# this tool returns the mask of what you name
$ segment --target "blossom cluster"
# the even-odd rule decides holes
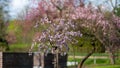
[[[72,12],[75,12],[71,14],[71,18],[76,21],[77,19],[78,23],[80,19],[81,21],[83,22],[79,24],[86,28],[90,29],[97,38],[98,39],[102,42],[100,43],[103,43],[103,45],[112,47],[117,45],[118,46],[120,45],[119,41],[120,39],[120,35],[118,34],[120,29],[120,17],[117,16],[112,13],[109,15],[107,16],[109,17],[105,16],[105,12],[102,12],[97,9],[91,8],[93,7],[89,5],[86,7],[80,7],[74,8],[76,9]]]
[[[68,46],[69,42],[71,44],[77,43],[76,37],[81,37],[82,35],[81,31],[80,33],[80,28],[87,28],[91,30],[91,31],[95,36],[95,37],[101,41],[101,43],[106,43],[106,41],[110,41],[111,42],[116,41],[115,39],[119,40],[118,37],[119,36],[115,33],[117,32],[116,27],[119,29],[120,29],[120,18],[116,16],[113,14],[112,13],[110,18],[106,17],[104,13],[101,12],[97,9],[93,9],[95,8],[91,6],[93,5],[84,6],[84,7],[79,6],[75,7],[71,2],[70,0],[63,1],[61,0],[51,0],[47,1],[43,0],[38,3],[38,7],[34,9],[37,12],[33,13],[35,11],[30,12],[30,20],[34,20],[36,23],[40,23],[35,25],[37,26],[42,25],[44,26],[47,25],[49,26],[41,32],[40,32],[41,34],[36,37],[33,41],[33,43],[32,48],[34,45],[38,45],[39,49],[39,50],[43,50],[43,52],[50,52],[47,50],[51,50],[52,52],[56,52],[52,50],[54,46],[57,47],[57,48],[60,53],[67,52],[69,50]],[[34,14],[31,14],[32,13]],[[28,15],[29,17],[29,14]]]

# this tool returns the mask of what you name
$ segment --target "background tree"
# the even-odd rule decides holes
[[[3,47],[7,47],[7,49],[9,49],[7,40],[5,39],[6,33],[6,28],[7,26],[6,23],[7,25],[6,21],[7,23],[9,18],[7,17],[9,17],[8,14],[8,10],[9,0],[0,0],[0,44],[1,48],[3,46]],[[2,50],[3,49],[5,48],[2,48]]]
[[[11,50],[9,51],[14,51],[21,52],[22,51],[27,52],[30,47],[30,45],[34,36],[35,32],[37,35],[37,33],[39,29],[38,30],[36,29],[35,31],[34,25],[36,24],[30,23],[30,21],[25,18],[28,16],[25,16],[29,13],[27,12],[33,10],[30,8],[34,6],[35,9],[37,7],[35,7],[38,2],[38,0],[31,0],[27,2],[30,2],[24,6],[20,12],[18,12],[15,19],[11,19],[9,22],[7,29],[7,33],[8,35],[6,37],[10,45]]]
[[[120,1],[118,0],[116,0],[115,6],[114,10],[113,10],[116,15],[120,17]]]
[[[86,12],[78,11],[79,10],[83,10],[80,8],[78,9],[76,9],[75,13],[76,15],[72,17],[75,19],[78,19],[79,18],[78,22],[80,22],[82,19],[81,26],[87,28],[88,28],[95,37],[104,45],[109,53],[109,54],[111,58],[111,63],[114,64],[114,59],[115,61],[114,56],[114,50],[116,50],[115,47],[116,49],[116,44],[118,48],[119,46],[119,33],[118,31],[119,27],[118,22],[119,24],[119,18],[113,14],[112,13],[108,14],[111,16],[107,16],[103,14],[105,13],[102,13],[93,9],[91,10],[90,8],[89,12],[90,12],[89,14],[87,9]],[[98,14],[95,13],[98,12]],[[79,14],[79,16],[77,16],[78,14]],[[82,15],[83,13],[83,16],[80,15]],[[77,11],[78,13],[76,13]],[[83,26],[82,24],[83,22]],[[88,21],[90,22],[87,22]]]

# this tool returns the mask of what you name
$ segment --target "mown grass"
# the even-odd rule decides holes
[[[92,56],[109,56],[109,54],[107,53],[93,53]],[[75,52],[75,55],[78,56],[85,56],[89,53],[78,52]],[[67,54],[71,55],[74,55],[74,52],[70,52]],[[118,53],[115,54],[120,56],[120,50]]]
[[[108,53],[95,53],[91,56],[108,56]],[[85,53],[75,52],[75,55],[78,56],[85,56],[89,53]],[[69,55],[74,55],[73,52],[69,52]]]
[[[116,65],[110,65],[110,61],[109,58],[107,59],[96,59],[96,64],[94,64],[94,59],[87,59],[85,62],[83,66],[83,68],[120,68],[120,58],[116,59]],[[79,62],[81,61],[81,59],[75,58],[75,60],[72,58],[68,58],[68,61],[73,62],[73,61],[76,62],[74,61]],[[70,66],[67,68],[76,68],[76,66]]]
[[[8,51],[11,52],[28,52],[31,46],[30,44],[11,44],[13,45],[9,45],[10,50]]]
[[[28,52],[30,50],[31,46],[31,44],[25,43],[16,43],[18,44],[13,44],[9,45],[10,50],[7,52]],[[37,46],[33,46],[35,47],[31,50],[34,52],[37,51]]]
[[[96,61],[96,64],[101,64],[99,65],[104,64],[106,65],[107,63],[107,65],[111,63],[110,62],[109,58],[105,59],[87,59],[84,64],[85,65],[91,65],[95,63]],[[80,62],[82,59],[77,58],[73,59],[75,58],[68,58],[68,61],[73,62]],[[116,64],[120,64],[120,58],[117,58],[116,60]]]
[[[88,67],[86,68],[120,68],[120,65],[92,65]]]
[[[86,65],[84,66],[82,67],[84,68],[120,68],[120,65]],[[76,68],[76,66],[70,66],[67,68]]]
[[[96,64],[109,64],[109,59],[96,59]],[[85,65],[95,64],[94,63],[94,59],[88,59],[85,61]],[[76,62],[74,61],[79,62],[81,61],[81,59],[75,59],[75,60],[71,58],[72,59],[68,58],[68,61],[72,62]]]

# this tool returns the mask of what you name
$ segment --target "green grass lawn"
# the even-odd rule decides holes
[[[109,64],[109,59],[97,59],[96,62],[96,64]],[[87,65],[94,64],[94,59],[87,59],[84,64]],[[80,62],[82,60],[80,59],[75,59],[75,60],[72,58],[68,58],[68,61],[73,62],[73,61]]]
[[[100,65],[98,64],[102,65],[106,65],[110,64],[110,62],[109,58],[105,59],[96,59],[96,63],[96,64]],[[94,61],[94,59],[87,59],[84,64],[85,65],[90,65],[94,64],[95,59]],[[79,62],[82,60],[78,58],[73,59],[75,58],[70,58],[69,56],[68,61],[72,62],[76,62],[74,61]],[[116,59],[116,64],[119,64],[120,66],[120,58]]]
[[[92,56],[109,56],[109,54],[107,53],[93,53]],[[75,52],[75,55],[78,56],[85,56],[89,53],[87,53]],[[72,52],[67,53],[70,55],[74,55],[74,53]],[[119,51],[117,55],[119,55],[120,57],[120,53]]]
[[[8,47],[10,48],[9,52],[28,52],[31,46],[30,44],[13,44]]]
[[[89,66],[89,68],[120,68],[120,65],[92,65],[94,66]]]
[[[7,52],[28,52],[31,47],[31,44],[29,43],[30,44],[26,43],[15,43],[17,44],[13,44],[9,45],[10,50]],[[32,52],[37,51],[38,47],[36,46],[35,45],[32,51],[34,51]]]
[[[84,65],[83,68],[120,68],[120,65]],[[67,68],[77,68],[74,66],[70,66]]]
[[[84,65],[83,68],[120,68],[120,65]],[[76,66],[70,66],[67,68],[76,68]]]
[[[91,56],[108,56],[108,53],[95,53]],[[89,53],[84,53],[76,52],[75,55],[77,56],[85,56]],[[74,55],[73,53],[69,52],[68,54],[70,55]]]

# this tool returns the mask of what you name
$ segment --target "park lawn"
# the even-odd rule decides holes
[[[99,65],[109,65],[110,63],[109,57],[108,59],[96,59],[96,64]],[[93,65],[94,63],[94,59],[87,59],[84,64],[85,65]],[[72,58],[68,57],[68,61],[71,62],[80,62],[82,60],[78,58],[73,59],[75,58]],[[117,59],[116,60],[116,64],[120,64],[120,58],[119,58]],[[119,66],[119,68],[120,68],[120,67]]]
[[[83,68],[120,68],[120,65],[84,65]],[[70,66],[67,68],[77,68],[74,66]]]
[[[109,59],[97,59],[96,62],[96,64],[109,64]],[[84,64],[85,65],[89,65],[94,64],[94,59],[87,59]],[[68,58],[68,61],[71,62],[76,62],[74,61],[79,62],[81,61],[81,59],[77,59],[76,57],[75,61],[73,58]]]
[[[90,68],[120,68],[120,65],[94,65],[92,66],[92,65],[88,67]]]
[[[120,65],[100,65],[102,64],[95,65],[91,64],[93,65],[84,65],[83,68],[120,68]],[[74,66],[70,66],[67,68],[77,68]]]
[[[96,53],[92,54],[92,56],[109,56],[109,54],[107,53]],[[89,53],[86,53],[76,52],[75,55],[78,56],[85,56]],[[72,52],[67,53],[72,56],[75,54]],[[120,57],[120,52],[116,55],[119,55]]]
[[[11,44],[13,45],[9,45],[10,50],[8,51],[11,52],[28,52],[31,46],[30,44]]]

